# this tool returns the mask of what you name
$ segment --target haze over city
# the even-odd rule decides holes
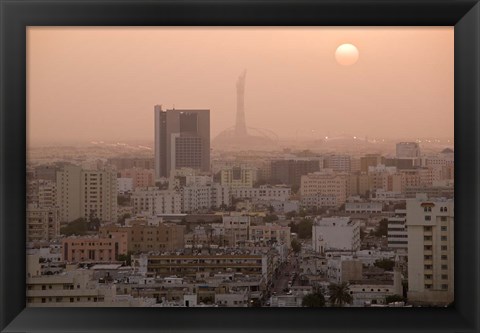
[[[341,135],[393,138],[416,137],[453,138],[453,27],[400,27],[382,28],[368,27],[354,28],[338,27],[249,28],[179,27],[131,28],[31,27],[27,29],[27,88],[28,144],[32,146],[46,144],[67,144],[79,142],[144,140],[153,142],[153,106],[160,104],[169,109],[211,109],[211,139],[235,123],[236,101],[235,83],[242,70],[247,69],[245,91],[245,115],[247,126],[274,131],[280,138],[311,139]],[[340,65],[335,58],[335,49],[344,42],[355,45],[359,53],[358,61],[350,66]]]

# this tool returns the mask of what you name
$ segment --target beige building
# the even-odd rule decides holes
[[[119,255],[127,253],[127,249],[121,238],[105,237],[79,237],[73,236],[62,239],[63,255],[63,260],[67,262],[73,262],[73,263],[86,261],[99,262],[99,261],[110,262],[118,260]]]
[[[128,178],[132,179],[132,185],[133,189],[141,187],[150,187],[155,185],[155,173],[154,169],[131,168],[133,169],[125,169],[120,172],[121,178]]]
[[[170,251],[172,250],[181,249],[184,247],[184,240],[185,226],[159,223],[156,225],[148,225],[145,220],[138,220],[130,223],[130,226],[107,225],[100,228],[100,234],[103,237],[113,237],[120,238],[116,235],[123,234],[126,239],[126,250],[130,252]]]
[[[156,300],[151,298],[135,298],[129,295],[117,295],[115,284],[111,283],[107,284],[103,284],[93,280],[93,271],[85,270],[73,270],[57,275],[48,275],[46,276],[34,275],[27,279],[27,307],[146,307],[151,306],[156,303]]]
[[[220,238],[220,244],[223,246],[234,246],[245,245],[248,239],[249,234],[250,222],[250,216],[233,215],[231,216],[223,216],[221,224],[212,224],[213,230],[213,235]]]
[[[341,205],[345,203],[348,193],[349,193],[350,179],[349,175],[344,173],[315,172],[301,177],[301,182],[300,193],[302,197],[306,196],[310,196],[318,194],[328,197],[336,197],[336,205]]]
[[[197,273],[202,272],[204,276],[208,276],[220,273],[241,273],[251,276],[269,276],[269,260],[267,255],[235,254],[224,254],[218,255],[214,254],[210,255],[200,254],[202,255],[174,255],[148,256],[148,271],[154,273],[158,276],[170,276],[175,275],[183,277],[188,277],[197,278]]]
[[[40,208],[35,205],[29,205],[27,208],[26,215],[27,219],[26,224],[27,233],[26,234],[26,238],[27,242],[44,241],[49,241],[59,236],[60,227],[59,220],[59,210],[54,207],[44,207]]]
[[[445,305],[453,301],[454,292],[454,200],[428,199],[423,195],[418,195],[415,199],[407,200],[407,210],[406,221],[408,240],[408,298],[411,303]]]
[[[117,217],[117,177],[116,172],[109,170],[82,170],[81,166],[67,165],[62,170],[57,172],[56,193],[56,199],[57,205],[60,209],[60,220],[63,222],[69,222],[82,217],[88,219],[92,217],[98,218],[103,221],[116,221]]]
[[[221,175],[221,184],[228,187],[233,188],[242,188],[244,187],[249,188],[253,187],[257,180],[257,168],[246,166],[248,165],[242,165],[224,168],[220,171]]]
[[[291,246],[291,241],[290,236],[291,232],[290,227],[282,226],[272,223],[268,223],[264,225],[254,226],[250,226],[249,233],[249,240],[256,243],[258,242],[263,245],[271,244],[275,242],[286,244],[289,249]]]

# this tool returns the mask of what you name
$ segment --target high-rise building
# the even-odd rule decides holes
[[[62,170],[57,172],[56,193],[56,201],[60,211],[60,222],[69,222],[82,217],[87,219],[92,218],[98,218],[103,221],[116,221],[117,217],[117,173],[111,170],[82,170],[81,167],[73,165],[65,165]]]
[[[415,199],[407,200],[407,210],[406,221],[408,240],[408,298],[410,302],[419,304],[440,305],[447,305],[453,301],[454,285],[454,201],[447,199],[428,199],[424,194],[419,194]]]
[[[170,177],[171,170],[184,167],[191,168],[207,172],[210,170],[210,110],[177,110],[175,109],[163,111],[161,105],[156,105],[154,110],[155,114],[155,175],[156,179]]]

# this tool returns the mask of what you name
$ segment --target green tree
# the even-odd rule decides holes
[[[117,257],[117,261],[121,261],[125,262],[126,266],[130,266],[131,264],[131,258],[132,252],[128,251],[127,254],[119,254]]]
[[[375,230],[374,235],[378,237],[385,236],[387,236],[388,226],[388,220],[386,219],[382,219],[379,223]]]
[[[381,268],[387,271],[392,271],[395,265],[395,263],[393,260],[387,259],[380,259],[375,261],[374,266]]]
[[[401,302],[406,300],[401,296],[396,294],[397,295],[392,295],[386,296],[386,302],[387,304],[395,302]]]
[[[65,236],[78,235],[85,235],[87,232],[88,228],[86,220],[84,218],[80,218],[73,221],[72,221],[65,226],[60,229],[60,233]]]
[[[301,250],[301,243],[299,242],[295,239],[294,238],[291,242],[292,249],[295,253],[299,253]]]
[[[332,306],[335,306],[342,307],[346,304],[350,304],[353,302],[353,298],[351,294],[350,295],[349,287],[348,283],[344,282],[340,284],[330,284],[329,287],[330,302]]]
[[[297,212],[295,211],[292,211],[288,212],[285,214],[286,218],[290,219],[297,216]]]
[[[307,219],[303,219],[298,225],[298,236],[300,239],[304,239],[311,238],[312,236],[312,227],[313,223],[311,220]]]
[[[120,206],[126,206],[130,205],[130,198],[128,196],[122,195],[118,195],[117,198],[117,204]]]
[[[309,294],[303,297],[302,302],[302,306],[305,307],[324,307],[325,305],[325,298],[323,294],[318,292],[310,294]]]
[[[292,221],[293,222],[291,222],[287,225],[290,227],[290,231],[293,233],[298,233],[298,224],[296,224],[296,223]]]
[[[270,222],[277,221],[279,219],[277,215],[273,214],[269,214],[265,216],[264,219],[265,222]]]

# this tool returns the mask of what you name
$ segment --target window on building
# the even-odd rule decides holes
[[[446,226],[442,226],[441,229],[441,231],[447,231],[447,227]]]
[[[425,221],[431,221],[431,216],[430,215],[426,215],[425,217]]]

